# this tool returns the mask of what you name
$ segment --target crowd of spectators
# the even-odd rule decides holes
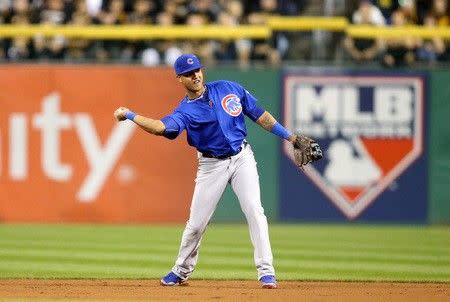
[[[0,0],[0,24],[25,25],[31,24],[68,25],[118,25],[122,24],[149,25],[180,25],[199,26],[210,24],[229,26],[244,24],[256,25],[265,23],[268,17],[276,15],[298,16],[303,14],[307,7],[318,3],[337,0],[137,0]],[[198,54],[206,64],[228,61],[238,62],[242,65],[248,65],[252,60],[263,61],[275,66],[284,60],[296,60],[294,45],[307,42],[299,41],[298,36],[277,32],[268,39],[257,40],[251,39],[225,40],[90,40],[78,38],[68,39],[62,36],[47,37],[40,35],[29,37],[0,38],[0,61],[14,62],[27,60],[40,61],[93,62],[101,63],[116,62],[130,63],[139,62],[148,66],[163,64],[172,64],[177,56],[186,52],[193,52]],[[399,39],[383,39],[353,38],[346,35],[337,46],[344,50],[346,59],[360,62],[377,61],[386,66],[408,65],[418,61],[433,62],[450,60],[450,45],[440,37],[426,40],[406,36]],[[417,24],[429,27],[449,26],[450,21],[448,0],[346,0],[350,22],[354,24],[381,26],[399,26],[407,24]]]
[[[344,40],[344,47],[349,57],[355,61],[360,62],[378,61],[385,66],[390,67],[409,66],[417,62],[433,63],[439,61],[450,61],[450,44],[441,38],[437,37],[430,39],[425,39],[409,36],[402,36],[401,38],[383,39],[354,38],[347,36]],[[421,25],[432,28],[444,27],[448,27],[450,23],[448,0],[429,0],[425,1],[417,0],[400,0],[396,1],[392,0],[360,0],[355,3],[356,8],[350,16],[351,22],[355,24],[394,27],[409,25]]]
[[[263,24],[268,16],[277,15],[299,15],[309,0],[262,0],[258,1],[224,0],[54,0],[0,0],[0,24],[25,25],[29,24],[80,25],[119,25],[123,24],[148,25],[182,25],[199,26],[207,24],[231,25],[244,24]],[[278,64],[286,48],[286,41],[277,36],[273,37],[269,40],[250,40],[246,39],[225,41],[215,40],[103,40],[67,39],[62,36],[48,37],[38,35],[30,38],[18,37],[10,39],[0,39],[0,60],[9,61],[38,60],[36,61],[62,60],[72,62],[86,62],[93,61],[102,63],[111,62],[141,62],[146,65],[171,64],[181,52],[197,52],[207,64],[222,60],[235,60],[245,65],[252,60],[264,60],[272,64]]]

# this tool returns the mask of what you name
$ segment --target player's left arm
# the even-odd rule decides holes
[[[319,145],[315,141],[304,135],[298,133],[296,134],[292,133],[275,120],[275,119],[268,111],[264,111],[261,115],[256,121],[261,127],[273,133],[282,138],[287,140],[293,144],[293,150],[294,162],[300,167],[321,159],[323,155]]]
[[[275,134],[293,143],[294,143],[296,139],[296,135],[292,133],[281,125],[268,111],[264,111],[261,115],[256,121],[256,123],[266,130]]]
[[[293,146],[293,154],[295,163],[300,167],[302,167],[307,164],[322,159],[322,152],[319,145],[313,140],[306,136],[299,133],[293,133],[277,122],[275,118],[267,111],[258,106],[256,98],[250,94],[251,93],[244,89],[244,92],[241,96],[244,114],[245,114],[264,129],[271,132],[279,137],[289,141]]]

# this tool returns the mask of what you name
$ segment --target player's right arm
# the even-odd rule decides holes
[[[128,119],[132,120],[134,122],[141,128],[147,132],[156,135],[164,135],[166,128],[165,124],[161,120],[157,120],[136,114],[125,107],[120,107],[114,112],[114,116],[117,121],[122,121]]]

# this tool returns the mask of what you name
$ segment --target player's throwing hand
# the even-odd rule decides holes
[[[124,107],[120,107],[114,111],[114,116],[117,121],[122,121],[127,119],[126,117],[126,113],[131,110],[127,109],[129,108]]]

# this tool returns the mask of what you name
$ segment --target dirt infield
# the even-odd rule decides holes
[[[319,282],[281,281],[278,288],[273,290],[260,288],[257,281],[217,281],[191,280],[187,286],[169,287],[161,287],[158,280],[61,280],[21,279],[6,279],[0,281],[0,300],[23,298],[28,300],[32,299],[95,300],[120,300],[124,301],[137,300],[164,301],[281,301],[406,301],[450,301],[450,283],[390,283],[360,282]]]

